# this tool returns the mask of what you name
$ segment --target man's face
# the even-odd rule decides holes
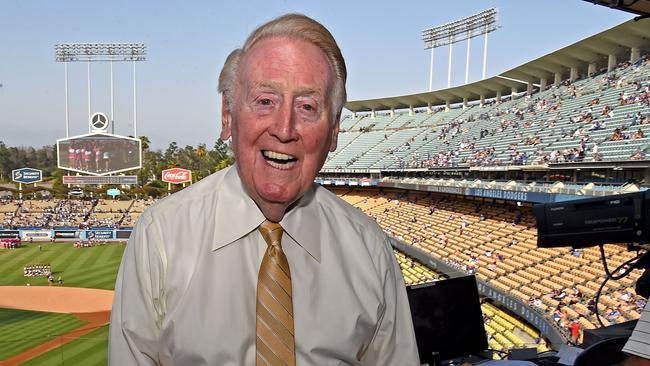
[[[225,104],[222,109],[222,127],[221,138],[225,140],[232,136],[239,174],[247,191],[268,219],[275,221],[281,220],[287,207],[301,197],[308,190],[330,151],[335,151],[338,131],[338,121],[334,121],[331,99],[334,82],[333,73],[323,52],[315,46],[303,40],[280,37],[261,40],[241,58],[231,111],[227,110]]]

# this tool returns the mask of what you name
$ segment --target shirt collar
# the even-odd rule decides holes
[[[215,217],[215,229],[214,242],[212,246],[213,251],[221,248],[247,235],[258,228],[258,226],[266,219],[255,203],[250,197],[243,186],[235,164],[224,173],[223,183],[218,192]],[[315,201],[315,186],[312,186],[308,191],[285,215],[280,223],[285,232],[289,236],[312,256],[316,260],[320,262],[321,253],[320,246],[320,219],[317,205]]]
[[[308,252],[316,261],[320,262],[321,258],[321,219],[319,210],[319,206],[316,201],[316,190],[317,186],[314,182],[309,190],[305,194],[285,215],[280,223],[284,230],[291,238]]]

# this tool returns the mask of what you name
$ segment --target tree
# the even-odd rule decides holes
[[[141,142],[141,146],[143,151],[148,151],[150,147],[150,141],[148,137],[143,135],[144,136],[139,136],[139,138]]]
[[[176,167],[177,163],[178,151],[178,147],[176,142],[171,142],[168,147],[164,154],[164,159],[168,168]]]

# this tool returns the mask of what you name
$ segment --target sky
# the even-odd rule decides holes
[[[427,91],[429,87],[430,52],[424,49],[420,31],[494,7],[498,8],[499,30],[489,34],[487,52],[487,77],[493,76],[630,19],[633,15],[580,0],[462,0],[448,1],[414,0],[406,2],[376,0],[372,1],[309,0],[177,1],[2,0],[0,21],[0,140],[10,146],[43,146],[65,137],[65,112],[64,65],[54,60],[54,44],[87,42],[98,43],[125,42],[145,43],[147,49],[147,61],[136,64],[137,102],[137,135],[147,135],[154,149],[164,149],[174,140],[179,146],[203,144],[212,147],[220,132],[220,97],[216,92],[218,75],[227,55],[242,44],[249,33],[262,23],[285,13],[296,12],[311,16],[326,26],[337,40],[345,58],[348,70],[348,101],[401,95]],[[68,64],[70,136],[88,133],[87,64],[79,62]],[[115,133],[133,136],[133,76],[131,63],[114,63]],[[92,63],[91,68],[91,112],[110,112],[110,76],[108,63]],[[433,90],[446,87],[449,47],[435,49]],[[452,85],[464,84],[467,43],[454,44],[452,55]],[[479,80],[482,74],[483,40],[481,36],[471,41],[469,82]]]

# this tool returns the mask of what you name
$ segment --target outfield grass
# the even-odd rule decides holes
[[[125,244],[110,244],[85,248],[75,248],[72,243],[43,243],[40,252],[38,244],[34,243],[15,249],[0,249],[0,286],[17,285],[26,285],[29,281],[30,285],[47,285],[47,279],[43,277],[23,277],[23,267],[32,264],[48,264],[52,266],[53,275],[56,281],[61,275],[65,286],[104,289],[113,290],[120,262],[125,248]]]
[[[0,309],[0,361],[27,350],[67,332],[80,327],[86,323],[75,316],[70,314],[47,313],[31,311],[8,309]]]
[[[81,337],[62,346],[47,352],[33,359],[21,364],[21,366],[57,366],[62,365],[97,366],[103,366],[107,365],[108,330],[108,326],[103,326]]]

